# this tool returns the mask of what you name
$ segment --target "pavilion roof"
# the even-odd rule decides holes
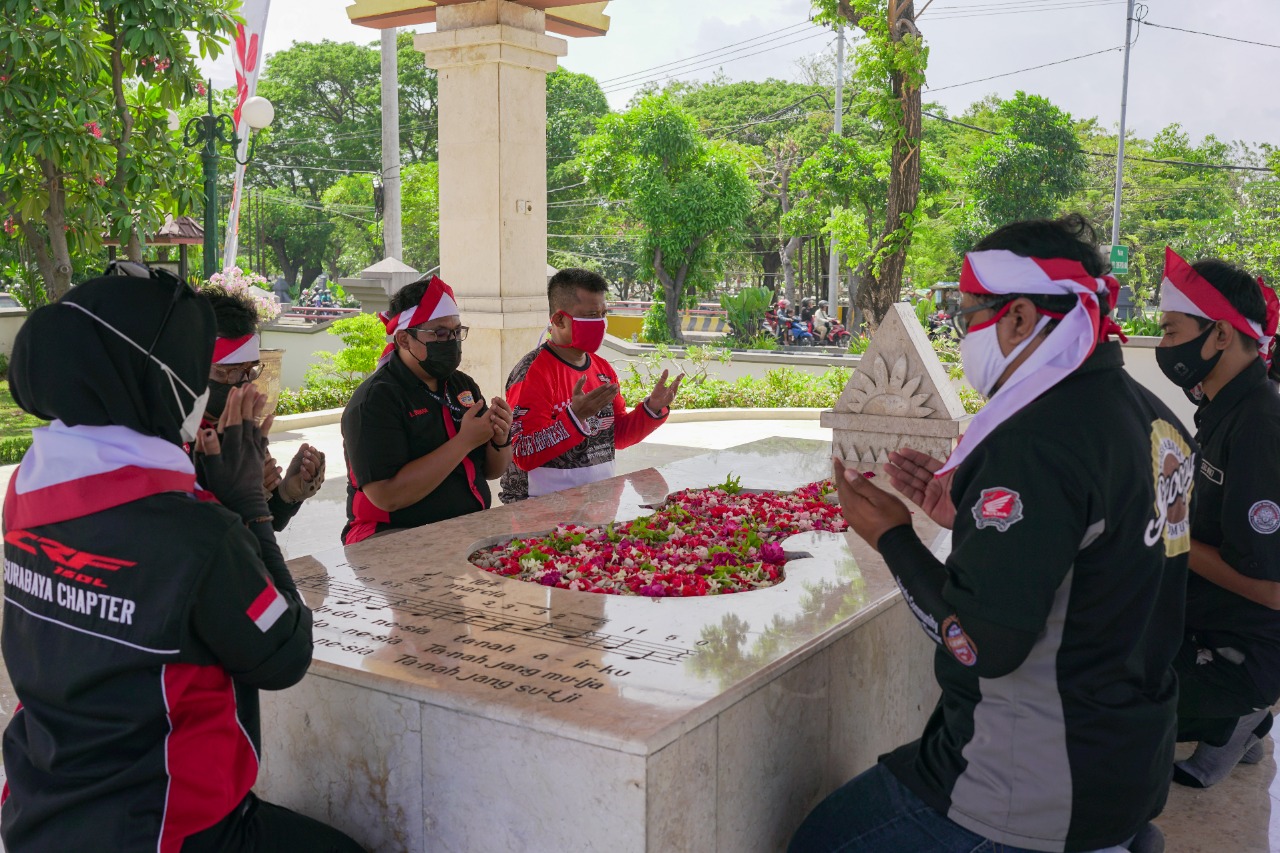
[[[473,0],[356,0],[347,10],[350,19],[355,24],[377,29],[408,26],[435,22],[437,7],[465,3]],[[608,0],[601,2],[584,2],[580,0],[512,0],[520,5],[546,11],[546,31],[562,35],[578,37],[602,36],[608,32],[610,20],[604,13]]]

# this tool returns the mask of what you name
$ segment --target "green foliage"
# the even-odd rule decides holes
[[[1126,336],[1162,336],[1159,315],[1140,314],[1130,319],[1121,322],[1121,326]]]
[[[1023,219],[1052,217],[1058,214],[1064,200],[1081,187],[1086,169],[1085,159],[1070,116],[1044,98],[1018,91],[1014,98],[1000,103],[993,116],[998,133],[979,144],[967,161],[963,182],[969,198],[968,216],[964,229],[955,236],[962,250],[986,234],[1005,224]]]
[[[84,258],[100,250],[105,232],[123,243],[158,230],[167,212],[194,207],[200,188],[189,171],[190,159],[168,127],[168,114],[194,97],[202,75],[197,60],[218,56],[233,28],[231,0],[174,0],[162,3],[125,3],[112,0],[61,0],[36,4],[28,0],[0,0],[4,42],[0,61],[0,211],[23,238],[52,297],[60,296],[71,283],[73,257]]]
[[[662,300],[655,300],[651,306],[645,314],[640,336],[642,342],[654,344],[668,344],[675,341],[667,325],[665,309]]]
[[[849,353],[859,355],[864,354],[870,346],[871,340],[870,336],[866,335],[856,335],[851,338],[848,350]]]
[[[23,457],[33,442],[32,438],[30,434],[23,436],[0,439],[0,464],[16,464],[21,462]]]
[[[708,378],[703,382],[682,387],[672,409],[741,408],[828,408],[834,405],[848,381],[851,371],[846,368],[833,368],[818,377],[787,367],[781,367],[769,371],[764,378],[745,376],[731,382],[716,378]],[[636,405],[647,396],[652,387],[634,372],[622,378],[622,392],[629,405]]]
[[[599,122],[597,133],[583,142],[581,162],[589,186],[607,198],[623,202],[640,226],[636,241],[641,274],[655,275],[662,284],[668,330],[674,340],[683,341],[678,312],[688,293],[709,290],[721,268],[723,258],[718,252],[744,223],[755,199],[756,189],[747,172],[747,159],[736,146],[706,139],[698,130],[696,121],[668,96],[647,96],[624,114],[607,116]]]
[[[281,389],[276,415],[296,414],[345,407],[359,383],[333,381],[326,384],[306,387],[299,389]]]
[[[374,314],[361,313],[334,322],[329,329],[329,333],[339,337],[346,346],[336,354],[324,352],[318,353],[319,362],[311,366],[307,371],[304,389],[312,389],[325,387],[335,382],[344,387],[349,384],[357,384],[376,370],[377,363],[386,345],[386,328]]]
[[[760,335],[761,323],[772,300],[773,292],[766,287],[747,287],[734,294],[725,294],[720,296],[720,305],[726,312],[730,330],[730,336],[737,345],[750,346]]]

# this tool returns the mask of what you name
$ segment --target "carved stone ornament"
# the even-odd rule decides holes
[[[832,411],[823,412],[821,424],[833,428],[833,453],[852,465],[887,462],[889,452],[908,446],[943,460],[950,454],[968,419],[958,395],[909,304],[897,303],[887,313]]]

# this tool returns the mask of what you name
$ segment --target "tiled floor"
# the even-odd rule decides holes
[[[1208,791],[1173,786],[1165,812],[1157,821],[1165,833],[1167,853],[1280,853],[1280,788],[1272,736],[1267,737],[1265,759],[1258,765],[1237,768],[1226,780]],[[345,519],[345,483],[340,430],[337,424],[293,433],[277,433],[272,440],[272,451],[284,465],[304,440],[327,454],[327,481],[319,494],[308,502],[280,538],[287,557],[293,558],[338,545],[338,536]],[[806,421],[739,421],[735,422],[667,424],[645,442],[618,454],[619,475],[692,457],[711,449],[723,449],[775,435],[830,440],[830,431]],[[6,677],[0,672],[0,718],[7,718],[17,702]],[[13,467],[0,468],[0,490],[6,490]],[[1188,745],[1178,749],[1180,758],[1191,751]]]

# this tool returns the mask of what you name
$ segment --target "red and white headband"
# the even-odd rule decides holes
[[[393,337],[397,332],[443,317],[456,316],[460,314],[453,291],[450,287],[438,277],[433,275],[422,298],[418,304],[395,315],[385,313],[377,315],[386,328],[388,335]],[[394,342],[389,342],[378,363],[380,367],[388,361],[395,348]]]
[[[216,337],[213,358],[213,364],[235,364],[260,361],[260,338],[258,334],[252,334],[237,338]]]
[[[1079,262],[1063,259],[1044,259],[1024,257],[1003,249],[969,253],[965,257],[959,284],[962,292],[983,296],[1025,295],[1078,296],[1077,304],[1059,319],[1058,325],[1015,372],[970,423],[955,450],[935,475],[940,477],[957,468],[995,428],[1078,369],[1096,349],[1097,344],[1120,330],[1112,319],[1101,315],[1100,297],[1113,309],[1118,296],[1119,282],[1111,276],[1091,277]]]
[[[1231,305],[1227,298],[1170,247],[1166,247],[1166,255],[1160,305],[1161,312],[1174,311],[1214,321],[1226,321],[1241,334],[1257,341],[1264,357],[1269,355],[1280,318],[1280,298],[1261,279],[1257,279],[1266,305],[1266,321],[1261,324],[1247,318]]]

